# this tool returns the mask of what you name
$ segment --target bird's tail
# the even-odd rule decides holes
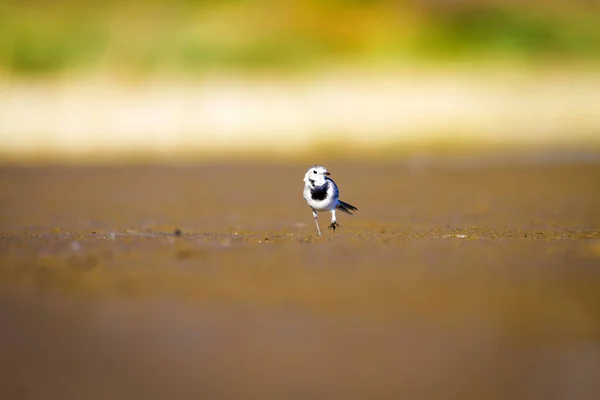
[[[338,205],[337,203],[336,209],[337,209],[348,214],[353,215],[352,211],[354,211],[358,210],[357,208],[351,205],[340,200],[338,200]]]

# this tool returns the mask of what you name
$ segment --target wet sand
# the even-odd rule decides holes
[[[339,215],[337,232],[327,231],[328,215],[321,214],[322,237],[316,236],[310,212],[301,197],[305,164],[215,164],[195,166],[61,167],[1,167],[0,172],[0,397],[10,399],[42,399],[257,398],[264,399],[509,398],[586,399],[600,396],[600,166],[598,162],[524,163],[412,159],[381,163],[327,163],[343,200],[360,208],[355,216]]]

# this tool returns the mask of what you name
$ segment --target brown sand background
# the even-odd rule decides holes
[[[421,398],[499,398],[590,399],[600,395],[600,184],[600,165],[593,159],[483,159],[454,157],[449,159],[406,158],[379,162],[326,163],[341,190],[341,198],[359,208],[355,216],[340,215],[340,229],[318,238],[301,194],[303,173],[310,163],[219,163],[184,166],[2,167],[0,171],[0,397],[8,399],[176,399],[261,398],[286,399]],[[321,216],[321,228],[326,228],[328,216]]]

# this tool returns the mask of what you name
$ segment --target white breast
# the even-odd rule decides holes
[[[337,192],[335,184],[333,181],[329,181],[329,185],[326,198],[323,200],[316,200],[312,199],[311,192],[311,187],[309,183],[304,186],[303,196],[308,205],[313,209],[317,211],[330,211],[334,209],[337,204],[337,198],[336,194]]]

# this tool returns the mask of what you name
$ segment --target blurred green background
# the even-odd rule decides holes
[[[536,0],[532,1],[502,0],[293,0],[289,1],[263,0],[178,0],[34,1],[22,0],[0,2],[0,67],[7,74],[43,74],[85,70],[115,71],[142,74],[162,72],[196,74],[204,69],[313,68],[332,63],[383,63],[411,60],[430,62],[483,59],[504,59],[532,61],[565,61],[598,60],[600,56],[599,2],[592,0]]]
[[[551,147],[600,148],[600,116],[595,105],[600,102],[600,2],[593,0],[371,0],[251,0],[152,0],[22,1],[0,1],[0,140],[0,159],[86,157],[92,154],[130,157],[133,152],[151,157],[187,154],[196,159],[200,153],[227,156],[256,152],[288,155],[293,152],[329,151],[326,142],[338,144],[335,149],[374,157],[412,144],[448,148],[447,144],[482,144],[493,147],[530,145]]]

